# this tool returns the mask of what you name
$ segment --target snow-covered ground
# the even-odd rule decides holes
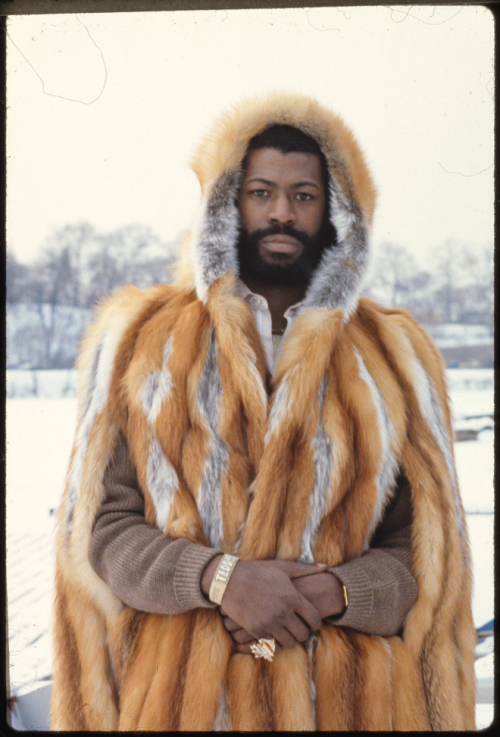
[[[77,374],[76,369],[58,370],[54,369],[42,370],[16,369],[8,369],[7,374],[7,398],[35,397],[46,398],[55,398],[76,396]]]
[[[53,565],[52,560],[54,515],[50,512],[57,507],[62,490],[66,465],[70,453],[76,419],[76,401],[74,397],[56,398],[10,398],[7,403],[7,576],[10,672],[11,690],[21,693],[37,681],[51,674],[50,614],[52,599]],[[455,443],[457,467],[467,517],[473,557],[475,582],[473,604],[474,621],[477,627],[492,619],[494,594],[493,587],[493,430],[482,430],[475,441]],[[456,420],[468,416],[493,414],[493,383],[491,371],[470,370],[466,372],[457,369],[449,371],[450,392]],[[493,654],[476,660],[478,677],[493,678]],[[493,716],[493,705],[481,703],[478,707],[478,727],[487,727]]]

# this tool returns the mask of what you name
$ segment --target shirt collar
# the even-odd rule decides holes
[[[269,311],[268,301],[261,295],[253,292],[248,287],[241,279],[238,279],[238,284],[241,296],[256,309]],[[302,301],[289,307],[284,314],[285,317],[295,317],[296,313],[302,304]]]

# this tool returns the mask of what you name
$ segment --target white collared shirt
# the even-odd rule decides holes
[[[285,330],[283,336],[279,336],[279,340],[273,341],[272,328],[272,318],[267,301],[263,296],[253,292],[239,279],[240,293],[247,303],[255,316],[257,328],[262,339],[270,372],[273,374],[281,340],[288,334],[295,319],[301,302],[295,304],[288,308],[284,314],[287,321],[287,325]]]

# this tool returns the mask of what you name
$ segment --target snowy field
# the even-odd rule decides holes
[[[54,398],[21,397],[7,400],[7,574],[10,678],[12,691],[26,692],[35,683],[51,674],[50,614],[52,597],[53,565],[52,559],[54,515],[50,512],[57,507],[62,490],[66,464],[70,453],[76,419],[76,401],[74,397]],[[474,441],[456,442],[455,449],[459,478],[468,522],[473,558],[475,579],[473,607],[475,625],[479,627],[493,618],[493,430],[483,429]],[[450,392],[457,424],[467,417],[493,414],[493,372],[451,370],[449,374]],[[478,704],[478,726],[487,726],[493,714],[491,705]],[[493,656],[476,661],[487,674],[493,675]]]

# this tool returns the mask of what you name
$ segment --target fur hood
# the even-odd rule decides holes
[[[355,310],[369,255],[369,238],[376,197],[375,187],[360,150],[351,132],[341,119],[311,98],[290,94],[274,94],[248,101],[222,116],[202,143],[192,161],[192,167],[201,184],[202,200],[196,224],[184,247],[179,270],[179,282],[189,288],[195,288],[199,299],[206,301],[209,287],[226,272],[238,273],[236,249],[239,227],[237,197],[242,175],[241,165],[251,139],[271,125],[282,124],[295,126],[317,141],[327,160],[329,179],[331,221],[337,233],[337,245],[326,251],[309,286],[302,308],[340,308],[347,316]]]

